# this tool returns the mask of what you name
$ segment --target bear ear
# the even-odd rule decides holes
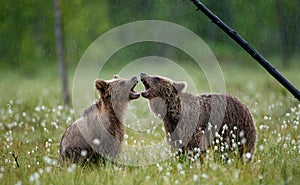
[[[105,91],[108,87],[108,83],[106,81],[102,80],[96,80],[95,82],[95,86],[97,90],[101,91]]]
[[[116,74],[112,77],[115,79],[119,79],[121,77],[117,74]]]
[[[185,92],[187,86],[186,82],[173,82],[173,86],[174,86],[178,93],[183,92]]]

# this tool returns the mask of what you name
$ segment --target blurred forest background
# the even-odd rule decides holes
[[[68,72],[72,74],[84,52],[92,42],[104,33],[120,25],[134,21],[154,19],[174,22],[187,28],[199,35],[209,46],[215,54],[219,62],[223,65],[231,62],[235,65],[242,61],[248,61],[240,64],[250,66],[256,62],[248,62],[251,57],[215,25],[201,12],[196,12],[196,8],[191,2],[179,0],[132,0],[128,1],[120,0],[103,0],[99,1],[79,0],[63,0],[61,3],[65,56]],[[0,69],[3,73],[8,72],[18,73],[30,78],[38,77],[46,71],[58,76],[58,72],[52,73],[57,69],[57,61],[54,10],[53,1],[47,0],[32,0],[28,1],[16,0],[0,0]],[[300,51],[300,0],[254,0],[250,1],[232,0],[203,0],[202,2],[267,58],[277,67],[287,67],[294,63],[298,63]],[[138,47],[132,46],[122,57],[131,60],[144,56],[155,55],[170,58],[177,53],[174,49],[158,45],[148,47],[146,43],[145,47]]]

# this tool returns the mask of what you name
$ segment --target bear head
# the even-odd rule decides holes
[[[151,76],[141,72],[140,76],[141,80],[144,85],[145,89],[141,94],[144,98],[146,98],[150,100],[154,98],[160,98],[164,100],[175,96],[179,93],[181,93],[185,91],[186,87],[186,83],[184,82],[177,82],[167,78],[158,76]]]
[[[138,82],[137,77],[133,77],[130,79],[121,78],[117,75],[115,75],[113,79],[109,80],[101,80],[99,79],[95,81],[95,86],[99,93],[100,97],[100,98],[104,104],[121,103],[125,103],[131,100],[137,99],[140,95],[140,94],[134,91],[134,89]]]

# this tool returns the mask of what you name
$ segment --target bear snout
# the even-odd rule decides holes
[[[141,74],[140,72],[140,78],[143,79],[149,76],[147,74],[142,72]]]
[[[138,84],[138,80],[137,77],[132,77],[130,81],[133,82],[134,82],[134,83],[131,88],[129,94],[129,99],[132,100],[139,98],[140,94],[135,91],[134,89],[137,84]]]
[[[137,84],[138,80],[136,76],[135,76],[131,78],[131,81],[136,81]]]

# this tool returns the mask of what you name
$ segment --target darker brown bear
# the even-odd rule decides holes
[[[226,153],[230,150],[238,151],[240,155],[251,160],[255,152],[256,139],[257,135],[255,124],[249,109],[238,100],[230,95],[222,94],[193,95],[189,93],[185,92],[186,84],[182,82],[176,82],[166,78],[157,76],[150,76],[142,72],[140,76],[146,90],[140,94],[144,97],[148,99],[150,108],[153,113],[163,119],[167,140],[172,147],[183,150],[185,152],[204,151],[213,144],[217,147],[219,151]]]
[[[133,90],[137,83],[137,78],[135,77],[129,80],[127,79],[119,78],[119,76],[115,76],[114,79],[106,81],[104,80],[95,80],[95,86],[99,93],[100,97],[98,101],[86,110],[82,116],[68,127],[62,137],[60,145],[60,157],[61,161],[82,162],[89,160],[97,161],[99,159],[109,158],[109,159],[114,160],[117,156],[121,149],[121,145],[124,137],[124,132],[123,115],[126,109],[128,102],[139,97],[139,94]]]

